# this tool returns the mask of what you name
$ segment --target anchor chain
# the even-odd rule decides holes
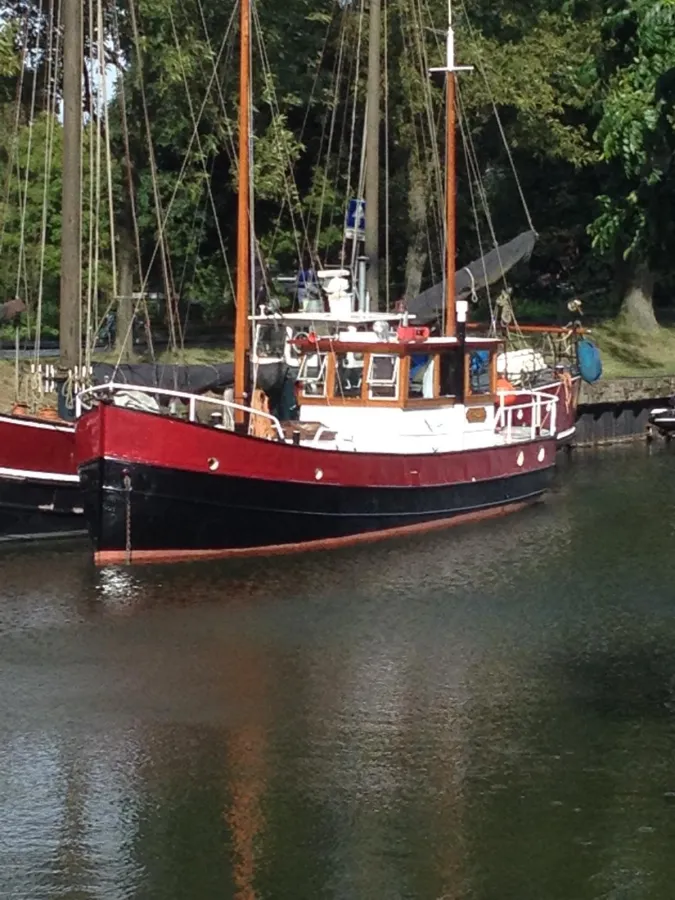
[[[123,482],[125,493],[125,555],[125,561],[127,565],[131,563],[131,554],[132,550],[131,539],[131,494],[132,490],[131,479],[127,471],[124,472]]]

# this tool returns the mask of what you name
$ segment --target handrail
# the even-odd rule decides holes
[[[198,402],[230,410],[237,410],[269,420],[273,425],[280,440],[285,441],[285,436],[278,418],[269,413],[240,404],[220,398],[204,396],[176,390],[140,385],[109,382],[88,388],[78,393],[76,397],[76,416],[80,416],[83,407],[92,408],[84,400],[101,399],[100,395],[105,393],[112,395],[117,392],[128,392],[132,391],[154,396],[162,396],[187,401],[188,405],[188,417],[190,422],[196,422],[196,406]]]
[[[507,442],[511,443],[512,439],[513,419],[513,413],[519,410],[530,410],[532,414],[529,424],[531,438],[534,439],[541,430],[548,415],[549,418],[549,433],[555,437],[556,431],[557,405],[560,399],[558,396],[540,391],[528,391],[531,398],[530,402],[506,406],[505,398],[509,396],[522,397],[523,391],[499,391],[499,404],[497,416],[496,427],[506,429]],[[542,417],[542,404],[548,406]]]

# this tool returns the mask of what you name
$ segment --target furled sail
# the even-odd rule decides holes
[[[535,232],[530,230],[522,233],[507,243],[495,248],[484,256],[457,271],[455,278],[455,299],[464,299],[476,290],[498,281],[502,277],[519,262],[528,259],[532,252],[537,236]],[[416,317],[416,323],[421,324],[430,322],[441,317],[444,305],[444,283],[439,283],[429,288],[408,302],[408,312]]]
[[[207,391],[221,391],[233,383],[233,363],[229,362],[214,365],[200,364],[189,365],[145,363],[117,365],[97,362],[93,364],[92,380],[94,384],[103,384],[111,381],[133,385],[197,393],[203,393]]]

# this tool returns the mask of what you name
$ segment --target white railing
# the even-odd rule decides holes
[[[220,398],[203,396],[177,390],[131,384],[109,382],[104,384],[95,386],[82,391],[76,395],[76,417],[80,416],[83,408],[90,409],[94,402],[102,400],[107,396],[111,398],[116,394],[128,394],[141,393],[152,398],[162,397],[179,400],[188,406],[188,421],[197,422],[197,404],[211,405],[221,410],[234,411],[242,411],[250,415],[265,419],[271,422],[280,440],[285,441],[284,432],[278,419],[269,413]]]
[[[513,442],[513,428],[529,428],[531,440],[541,435],[544,427],[550,436],[556,436],[556,421],[557,405],[559,400],[557,396],[539,391],[529,391],[529,400],[523,403],[509,404],[505,402],[508,397],[522,398],[524,391],[500,391],[496,422],[496,428],[504,432],[508,443]]]

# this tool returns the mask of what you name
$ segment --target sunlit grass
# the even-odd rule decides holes
[[[602,353],[603,365],[603,374],[604,378],[675,374],[675,328],[663,327],[653,333],[635,332],[630,330],[619,320],[613,320],[591,328],[591,336],[597,343]]]

